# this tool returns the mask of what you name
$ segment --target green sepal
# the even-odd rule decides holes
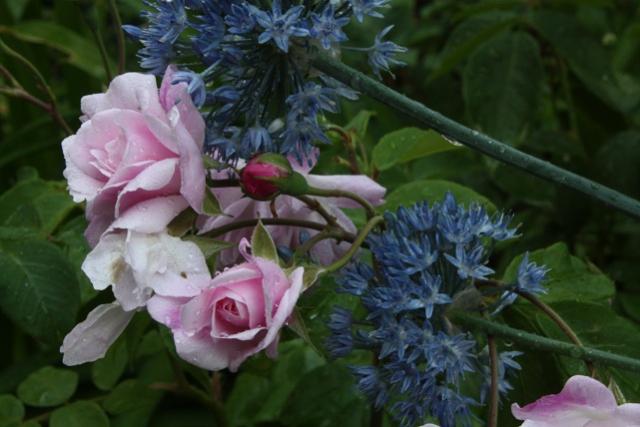
[[[252,254],[257,257],[264,258],[278,263],[279,262],[276,246],[269,233],[260,220],[254,229],[251,240]]]

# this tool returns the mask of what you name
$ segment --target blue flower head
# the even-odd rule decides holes
[[[480,390],[473,396],[466,395],[463,386],[474,377],[487,381],[486,353],[471,333],[456,329],[447,318],[447,311],[461,292],[492,276],[494,272],[487,265],[495,241],[515,237],[516,229],[509,226],[510,215],[500,214],[489,215],[484,207],[475,203],[463,207],[450,192],[440,203],[429,204],[424,202],[385,215],[385,228],[369,235],[367,242],[375,268],[361,261],[354,262],[343,269],[337,280],[339,291],[348,293],[359,299],[366,314],[356,319],[337,308],[330,320],[328,346],[333,355],[345,356],[354,349],[371,351],[378,362],[376,366],[358,366],[353,370],[360,389],[378,405],[391,401],[390,410],[402,427],[419,425],[428,417],[438,419],[441,426],[471,426],[471,408],[483,401],[484,391]],[[518,284],[532,290],[541,281],[547,271],[524,258],[519,269]],[[508,375],[520,367],[514,359],[517,352],[501,353],[499,388],[503,394],[510,390]]]
[[[311,67],[310,58],[319,50],[329,49],[336,53],[347,39],[344,29],[354,18],[361,21],[366,16],[381,17],[380,11],[387,6],[388,0],[362,0],[337,3],[331,0],[320,0],[312,2],[295,2],[280,0],[203,1],[199,0],[144,0],[149,9],[141,14],[147,24],[140,27],[125,25],[124,31],[143,45],[138,54],[141,66],[153,74],[162,75],[169,64],[175,64],[180,70],[175,82],[188,82],[191,96],[206,120],[205,150],[220,160],[233,163],[241,159],[247,159],[259,152],[276,152],[301,159],[309,158],[315,144],[330,142],[324,133],[322,115],[338,111],[340,99],[355,99],[356,93]],[[377,39],[375,48],[371,53],[376,72],[397,63],[392,58],[393,53],[402,49],[390,43]],[[275,120],[286,124],[279,129],[265,132]],[[367,48],[349,48],[355,51],[371,51]]]

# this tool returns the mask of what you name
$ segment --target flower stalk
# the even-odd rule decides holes
[[[640,220],[640,202],[626,195],[514,148],[479,132],[471,129],[411,99],[339,61],[323,55],[317,55],[310,61],[316,69],[357,90],[407,115],[447,137],[502,162],[523,170],[528,173],[560,185],[571,188]]]
[[[505,325],[470,314],[458,311],[450,314],[450,319],[455,323],[468,329],[479,331],[509,340],[524,347],[535,350],[550,352],[574,358],[628,370],[635,372],[640,372],[640,360],[617,354],[588,347],[583,347],[557,340],[541,336]]]

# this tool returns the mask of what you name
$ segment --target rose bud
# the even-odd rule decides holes
[[[259,200],[270,200],[277,196],[281,191],[280,183],[285,181],[294,173],[292,168],[287,159],[282,155],[271,153],[263,153],[252,158],[241,172],[241,183],[244,193],[251,198]]]

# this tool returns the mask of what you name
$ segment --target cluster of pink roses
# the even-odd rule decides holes
[[[191,209],[199,216],[196,223],[200,234],[237,221],[273,217],[296,218],[325,223],[324,218],[295,197],[281,196],[269,203],[245,197],[239,187],[207,189],[206,177],[227,176],[229,171],[206,170],[202,156],[206,123],[190,99],[186,83],[172,84],[174,68],[169,67],[159,90],[153,76],[135,73],[124,74],[114,79],[106,93],[87,96],[82,99],[82,127],[62,143],[66,163],[65,176],[75,202],[86,202],[87,240],[93,248],[83,264],[83,269],[95,288],[102,291],[110,286],[116,301],[97,307],[67,335],[61,348],[64,364],[73,365],[100,359],[138,310],[146,309],[152,317],[172,330],[178,354],[195,365],[212,370],[227,368],[234,370],[249,356],[264,349],[271,355],[275,354],[280,329],[289,319],[303,288],[303,268],[284,273],[276,258],[268,259],[250,254],[248,238],[253,230],[245,228],[226,233],[221,237],[236,246],[219,254],[218,265],[230,268],[210,273],[204,254],[196,244],[167,232],[168,225],[184,210]],[[292,159],[293,167],[313,185],[320,188],[339,188],[354,191],[374,204],[381,204],[385,189],[365,176],[318,176],[308,173],[316,159],[306,159],[303,166]],[[329,264],[346,251],[344,244],[327,240],[316,245],[311,252],[312,259],[321,264]],[[293,227],[269,226],[269,233],[277,245],[294,248],[301,243],[301,230]],[[320,201],[344,229],[355,232],[355,227],[339,208],[354,207],[353,202],[339,198]],[[207,216],[202,209],[206,191],[212,191],[224,212],[220,216]],[[307,230],[310,236],[319,231]]]

